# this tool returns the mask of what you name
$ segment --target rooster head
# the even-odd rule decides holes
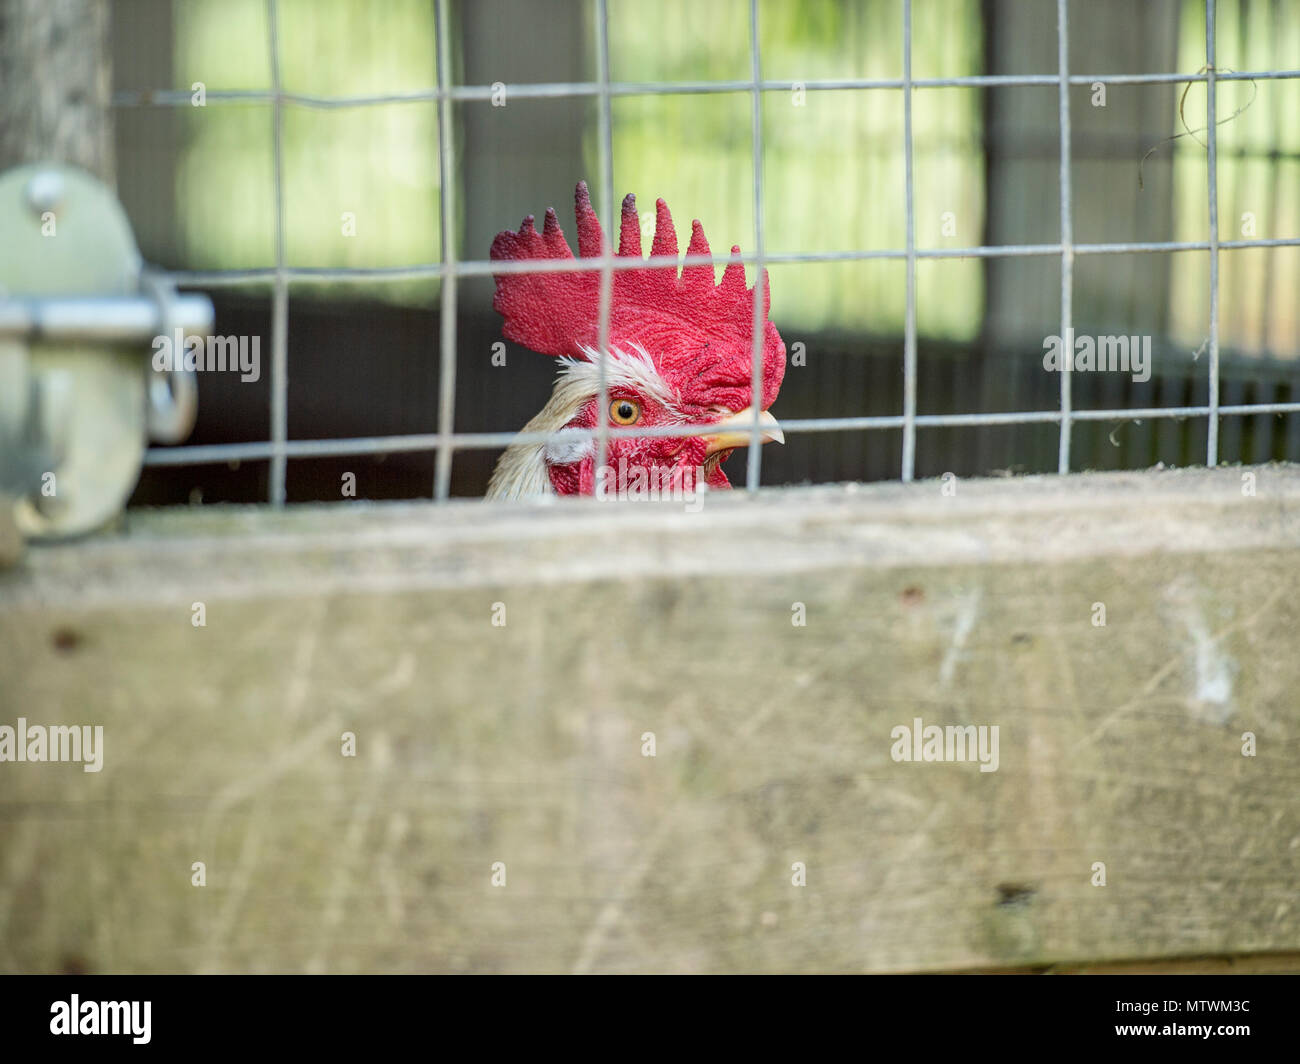
[[[489,496],[520,496],[550,491],[560,494],[591,494],[601,478],[606,490],[628,490],[627,477],[638,474],[667,485],[675,477],[689,488],[700,468],[710,489],[731,486],[720,466],[735,448],[750,443],[753,422],[752,389],[754,290],[747,288],[738,246],[717,285],[712,265],[633,267],[613,270],[608,340],[602,351],[599,336],[600,270],[497,274],[493,307],[504,316],[504,336],[537,352],[558,358],[563,363],[550,401],[525,429],[530,432],[596,428],[602,417],[611,428],[708,425],[712,431],[696,437],[622,435],[608,438],[606,477],[597,478],[595,440],[559,438],[543,444],[517,444],[505,453],[494,474]],[[491,260],[517,262],[574,258],[553,210],[549,208],[540,234],[531,215],[518,230],[501,232],[492,243]],[[762,307],[762,373],[759,421],[764,441],[784,439],[768,408],[777,396],[785,369],[785,348],[775,326],[766,319],[771,299],[765,270],[760,278]],[[582,258],[601,256],[606,242],[585,183],[579,183],[574,197],[579,253]],[[641,226],[633,194],[623,199],[618,257],[642,259]],[[678,256],[678,241],[668,206],[659,199],[651,256]],[[695,220],[687,255],[712,254],[699,221]],[[607,403],[599,410],[600,362],[604,363]]]

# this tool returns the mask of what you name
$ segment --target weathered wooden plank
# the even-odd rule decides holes
[[[1300,974],[1300,953],[1252,953],[1241,955],[1192,957],[1080,964],[1067,964],[995,971],[987,969],[978,969],[964,974],[1096,974],[1221,975],[1244,974],[1256,975],[1275,974]]]
[[[1258,467],[1256,497],[1242,496],[1242,470],[963,482],[949,499],[935,482],[707,497],[700,513],[643,504],[380,506],[130,513],[124,532],[73,545],[36,548],[0,579],[0,723],[103,725],[104,767],[0,763],[0,970],[870,971],[1067,965],[1300,949],[1300,805],[1297,794],[1300,469]],[[923,722],[999,726],[999,765],[894,762],[892,728]],[[342,732],[356,733],[357,757],[340,756]],[[193,861],[206,862],[207,886],[190,886]],[[643,733],[656,734],[656,757],[642,757]],[[505,862],[506,885],[491,885],[493,862]],[[792,886],[793,863],[805,863],[807,886]],[[193,603],[206,605],[206,627],[191,625]],[[1094,862],[1105,862],[1107,885],[1092,886]],[[1256,756],[1241,756],[1245,731],[1256,735]],[[805,605],[807,626],[792,625],[792,604]]]

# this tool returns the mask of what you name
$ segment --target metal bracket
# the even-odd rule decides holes
[[[61,538],[100,527],[121,510],[138,480],[146,441],[179,442],[192,430],[197,408],[197,384],[193,370],[154,371],[149,357],[155,338],[210,333],[214,309],[205,295],[181,295],[160,275],[145,271],[124,212],[110,191],[91,176],[73,168],[45,164],[20,167],[0,175],[0,500],[9,497],[14,522],[26,538]]]

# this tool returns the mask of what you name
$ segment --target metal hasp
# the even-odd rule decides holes
[[[0,507],[0,523],[12,523],[26,540],[60,538],[94,530],[120,512],[138,480],[147,441],[180,442],[193,428],[197,399],[196,375],[181,364],[160,373],[151,363],[155,337],[210,333],[214,309],[206,296],[178,295],[170,283],[145,269],[124,211],[110,190],[82,170],[50,164],[19,166],[0,175]]]

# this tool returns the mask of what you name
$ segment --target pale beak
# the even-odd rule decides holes
[[[703,437],[707,443],[706,455],[733,448],[748,446],[752,441],[755,417],[753,408],[749,407],[730,415],[714,424],[714,429],[725,430]],[[784,443],[784,436],[776,419],[768,411],[760,411],[757,420],[760,431],[760,443],[772,441]]]

